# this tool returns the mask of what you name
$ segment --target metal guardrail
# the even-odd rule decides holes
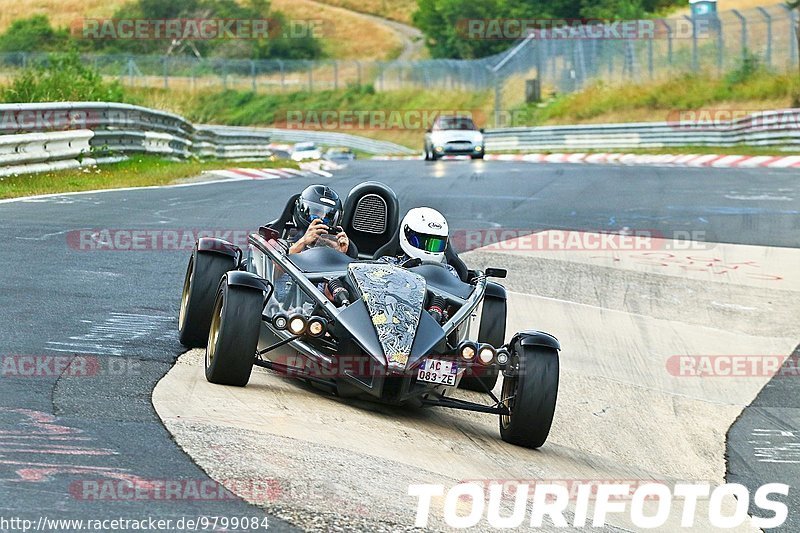
[[[6,175],[76,167],[87,161],[102,162],[132,153],[152,153],[181,158],[196,157],[210,157],[224,159],[252,159],[265,158],[270,155],[269,144],[273,137],[289,141],[312,141],[326,145],[344,146],[374,154],[411,153],[408,148],[391,143],[350,135],[336,133],[204,125],[194,125],[179,115],[134,105],[96,102],[54,102],[48,103],[0,105],[0,175]]]
[[[743,145],[774,147],[779,150],[800,149],[800,108],[755,113],[736,120],[707,123],[701,121],[605,124],[574,126],[519,127],[487,130],[485,135],[487,152],[609,149],[658,148],[676,146],[708,146],[725,147]]]
[[[295,142],[313,142],[324,145],[346,147],[376,155],[395,154],[414,154],[418,152],[405,146],[386,141],[382,141],[354,135],[336,132],[300,130],[294,129],[262,128],[229,127],[222,129],[230,134],[241,132],[250,134],[261,133],[268,134],[274,141]],[[204,125],[203,128],[216,129],[221,127]]]

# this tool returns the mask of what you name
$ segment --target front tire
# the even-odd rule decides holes
[[[548,437],[554,416],[557,398],[559,378],[559,364],[558,351],[552,348],[537,346],[525,346],[517,345],[510,363],[519,367],[514,377],[505,377],[500,401],[510,409],[510,415],[500,415],[500,433],[503,440],[512,444],[534,449],[542,446]]]
[[[221,279],[227,272],[236,268],[236,262],[234,258],[226,255],[215,253],[200,253],[195,246],[190,258],[185,277],[180,307],[179,320],[179,340],[183,345],[192,348],[205,346],[208,336],[215,296]]]
[[[263,305],[263,293],[249,288],[228,285],[226,279],[220,286],[215,299],[206,350],[205,365],[206,379],[212,383],[244,387],[248,383],[251,373],[255,357],[261,324],[261,312]]]

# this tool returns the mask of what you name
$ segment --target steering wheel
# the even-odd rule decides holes
[[[411,258],[399,265],[403,268],[409,269],[424,265],[437,266],[441,268],[447,268],[446,264],[441,262],[428,260],[422,260],[418,258]]]

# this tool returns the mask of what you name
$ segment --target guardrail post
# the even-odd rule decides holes
[[[772,18],[766,9],[762,7],[757,7],[757,9],[762,15],[765,18],[767,26],[767,37],[766,60],[767,67],[771,66],[772,58],[773,39],[772,22]]]
[[[697,27],[693,18],[685,15],[683,17],[691,23],[692,31],[692,70],[697,72],[698,66],[698,42]]]
[[[741,26],[741,35],[740,39],[741,43],[742,59],[745,60],[747,56],[748,45],[747,40],[747,22],[745,18],[738,10],[734,9],[730,11],[738,18]]]

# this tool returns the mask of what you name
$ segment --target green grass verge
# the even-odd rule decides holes
[[[412,89],[377,91],[369,85],[342,89],[309,92],[305,91],[266,94],[232,90],[221,92],[199,91],[195,93],[164,90],[133,90],[132,94],[143,101],[145,105],[181,114],[193,122],[245,126],[285,127],[287,116],[294,121],[293,126],[298,124],[298,116],[310,119],[317,117],[333,125],[351,120],[343,113],[362,111],[385,113],[401,120],[400,124],[392,122],[387,129],[350,127],[330,129],[336,131],[393,142],[421,150],[426,125],[417,125],[418,118],[426,117],[430,123],[438,112],[472,112],[480,128],[488,125],[493,99],[492,92],[477,92]],[[334,111],[332,116],[321,115],[325,111]],[[313,130],[315,125],[304,122]]]
[[[759,67],[744,66],[719,79],[705,74],[685,74],[668,80],[642,84],[609,85],[598,83],[577,92],[556,97],[544,105],[533,105],[522,106],[514,110],[515,125],[577,124],[597,122],[666,121],[678,111],[702,109],[723,109],[741,111],[755,111],[800,105],[800,76],[796,73],[778,74]]]
[[[296,168],[296,164],[286,160],[276,161],[238,162],[214,160],[206,161],[173,161],[154,156],[143,155],[131,157],[128,161],[88,168],[0,177],[0,199],[11,198],[34,195],[130,187],[136,187],[172,184],[199,175],[202,171],[223,169],[232,167],[267,168],[283,167]]]

